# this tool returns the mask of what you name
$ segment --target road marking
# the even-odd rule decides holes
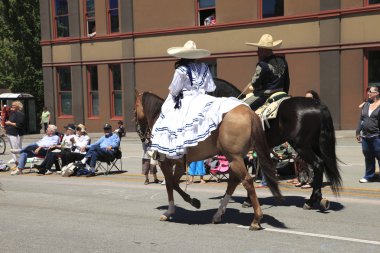
[[[359,239],[346,237],[335,236],[320,234],[303,232],[286,230],[284,229],[280,229],[266,228],[262,231],[267,231],[281,233],[292,234],[306,236],[322,238],[337,240],[354,242],[363,243],[367,244],[380,245],[380,241],[375,241]],[[245,226],[239,225],[238,228],[249,229],[249,226]]]

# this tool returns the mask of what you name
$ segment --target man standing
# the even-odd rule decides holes
[[[289,89],[290,80],[289,78],[288,65],[284,57],[280,56],[274,55],[272,49],[282,44],[282,40],[274,41],[272,36],[269,34],[265,34],[261,36],[259,43],[245,43],[246,45],[258,47],[258,53],[259,61],[256,66],[256,70],[251,83],[253,94],[245,99],[245,102],[254,110],[255,110],[265,103],[266,99],[275,92],[283,91],[288,93]]]
[[[93,144],[89,145],[89,149],[86,154],[84,160],[82,160],[83,164],[85,161],[89,167],[89,171],[87,177],[95,176],[95,168],[97,160],[106,161],[112,161],[115,157],[116,151],[120,145],[120,139],[117,133],[112,133],[112,126],[108,123],[103,126],[105,135],[98,140],[98,141]]]

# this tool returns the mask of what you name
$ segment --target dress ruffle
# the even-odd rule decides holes
[[[198,145],[198,143],[206,139],[210,136],[212,131],[216,130],[222,119],[223,115],[236,107],[245,103],[235,98],[216,98],[196,91],[184,92],[184,97],[181,102],[182,104],[180,109],[174,109],[175,102],[170,94],[166,100],[162,107],[162,111],[153,128],[152,135],[153,135],[151,149],[167,155],[167,157],[174,159],[182,157],[186,152],[186,148]]]

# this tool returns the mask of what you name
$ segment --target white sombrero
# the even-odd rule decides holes
[[[262,35],[259,42],[257,43],[253,43],[247,42],[244,44],[251,46],[255,46],[261,48],[271,49],[277,46],[281,45],[282,41],[283,40],[278,40],[274,41],[272,36],[269,34],[265,34],[263,35]]]
[[[206,57],[210,55],[210,51],[203,49],[197,49],[196,46],[195,42],[188,40],[183,47],[172,47],[168,49],[167,48],[167,53],[172,56],[179,58],[190,59],[198,59]]]

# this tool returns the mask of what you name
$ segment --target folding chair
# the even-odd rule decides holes
[[[104,171],[104,175],[108,175],[112,169],[116,169],[117,171],[122,172],[122,153],[120,149],[119,148],[115,150],[115,156],[112,160],[102,159],[98,160],[96,164],[96,171],[100,170]],[[121,162],[120,163],[120,164],[117,163]]]
[[[217,162],[215,166],[214,167],[210,167],[210,176],[209,180],[212,180],[210,179],[215,178],[218,183],[223,179],[227,179],[228,180],[227,174],[229,173],[229,163],[226,157],[224,156],[216,156],[216,160]]]

